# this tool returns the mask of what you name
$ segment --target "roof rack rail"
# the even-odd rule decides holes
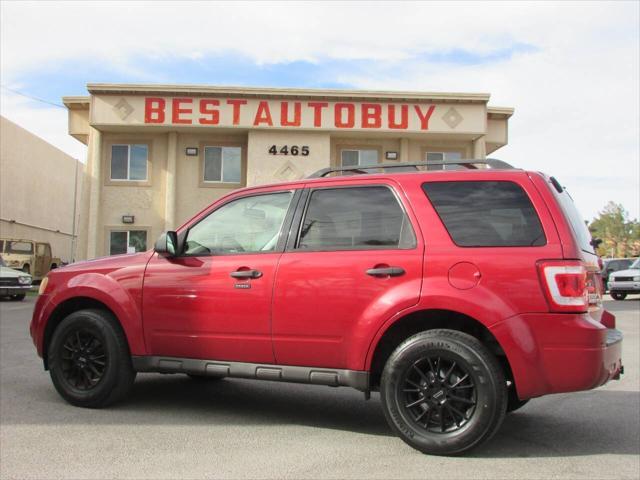
[[[490,159],[483,159],[449,160],[430,162],[392,163],[382,163],[378,165],[328,168],[321,169],[310,175],[306,178],[322,178],[332,173],[364,174],[377,173],[375,170],[399,170],[405,172],[409,171],[422,172],[421,167],[451,165],[457,165],[462,166],[468,169],[478,169],[478,165],[485,165],[491,169],[514,169],[515,167],[501,160],[489,158]],[[367,170],[374,170],[372,173]]]

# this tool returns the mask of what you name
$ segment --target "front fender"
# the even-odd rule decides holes
[[[133,276],[116,278],[107,274],[88,272],[73,276],[62,283],[52,292],[43,298],[44,304],[40,315],[41,329],[36,325],[35,330],[39,332],[35,342],[39,352],[43,351],[44,332],[46,328],[46,323],[57,308],[65,302],[80,297],[94,300],[103,304],[113,312],[122,327],[128,342],[131,355],[146,355],[144,340],[141,312],[142,278],[138,276]]]

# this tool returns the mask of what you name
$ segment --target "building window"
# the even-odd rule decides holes
[[[379,154],[378,150],[370,149],[372,150],[362,149],[346,149],[341,151],[341,166],[345,167],[366,166],[377,165],[379,162],[378,158]]]
[[[147,230],[127,230],[123,231],[110,231],[109,254],[113,255],[146,251],[147,247]]]
[[[204,182],[230,183],[241,184],[242,164],[242,154],[241,147],[232,147],[204,146],[204,167],[203,178]]]
[[[111,146],[111,171],[110,176],[111,180],[138,181],[147,181],[148,145],[142,144],[119,144]]]
[[[425,159],[427,163],[432,162],[454,161],[458,161],[462,159],[462,153],[454,151],[450,151],[448,152],[426,152]],[[462,168],[458,165],[428,165],[426,170],[454,170]]]

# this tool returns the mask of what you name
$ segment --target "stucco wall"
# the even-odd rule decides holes
[[[74,185],[78,166],[78,183],[82,181],[82,165],[78,161],[31,133],[3,117],[0,117],[0,220],[0,236],[7,237],[19,236],[30,239],[52,243],[52,253],[66,261],[71,261],[70,257],[73,226]],[[76,199],[80,201],[80,188]]]

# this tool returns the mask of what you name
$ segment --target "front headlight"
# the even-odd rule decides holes
[[[634,276],[633,279],[634,282],[639,282],[640,280],[640,276]]]
[[[45,292],[48,282],[48,276],[45,276],[42,280],[39,286],[38,294],[41,295]]]
[[[22,285],[30,285],[32,281],[32,277],[30,276],[19,276],[18,279],[18,283]]]

